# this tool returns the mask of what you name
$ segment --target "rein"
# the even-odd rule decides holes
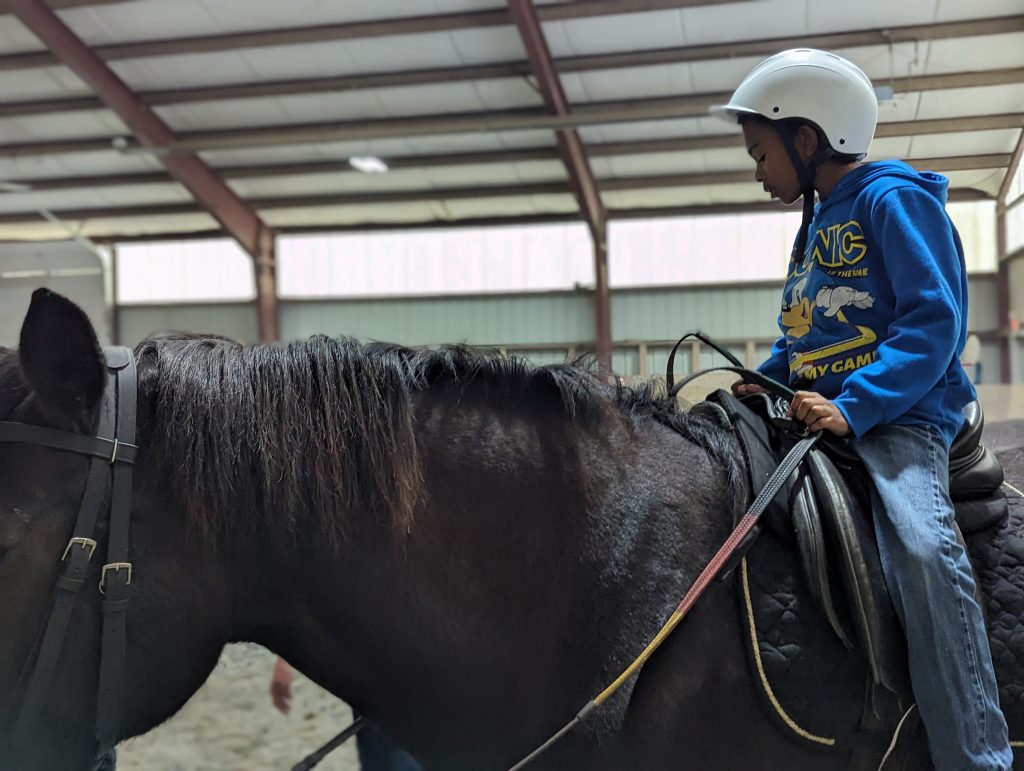
[[[133,469],[138,449],[135,443],[137,390],[135,361],[131,350],[121,347],[103,347],[106,366],[110,375],[103,395],[95,437],[15,422],[0,422],[0,442],[41,446],[91,458],[86,485],[72,534],[59,560],[62,569],[55,586],[53,600],[12,737],[15,748],[25,746],[38,722],[55,675],[79,589],[83,586],[97,544],[94,535],[104,501],[109,499],[109,521],[105,564],[101,568],[98,589],[104,596],[100,663],[95,732],[100,754],[115,745],[121,724],[126,650],[126,617],[133,566],[128,560]]]

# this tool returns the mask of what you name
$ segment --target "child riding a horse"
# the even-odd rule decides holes
[[[1009,769],[1013,763],[1006,722],[1000,708],[990,650],[970,564],[954,529],[954,511],[948,492],[948,447],[963,421],[962,409],[976,394],[960,363],[967,333],[967,281],[962,245],[945,209],[948,179],[895,161],[863,163],[875,130],[878,106],[870,79],[850,61],[824,51],[797,49],[780,53],[759,64],[739,85],[729,103],[712,112],[742,126],[746,149],[755,162],[755,178],[771,196],[789,205],[803,197],[804,217],[788,268],[779,323],[781,334],[759,371],[797,390],[789,413],[812,429],[847,436],[872,478],[874,523],[884,575],[908,641],[911,681],[936,769]],[[756,385],[736,385],[737,394],[758,390]]]

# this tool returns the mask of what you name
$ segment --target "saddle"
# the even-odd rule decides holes
[[[805,585],[829,626],[848,651],[856,650],[865,658],[873,685],[897,695],[908,692],[904,638],[884,581],[871,519],[870,482],[859,461],[843,440],[826,435],[809,453],[761,518],[758,528],[766,527],[796,550]],[[1002,523],[1008,515],[1008,502],[1000,490],[1004,474],[996,456],[980,442],[985,420],[979,403],[974,401],[964,409],[964,423],[950,450],[950,491],[956,510],[956,522],[962,534],[973,534]],[[752,495],[759,491],[785,455],[801,437],[786,415],[787,402],[767,393],[738,398],[721,389],[708,396],[708,402],[693,408],[713,411],[734,433],[745,457]]]

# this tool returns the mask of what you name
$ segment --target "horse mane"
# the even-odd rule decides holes
[[[316,527],[334,544],[344,541],[361,522],[374,521],[401,534],[409,532],[421,485],[421,467],[414,435],[413,396],[429,389],[482,389],[498,399],[534,399],[559,408],[573,421],[592,421],[604,417],[651,419],[670,426],[701,446],[733,477],[733,449],[727,433],[698,417],[679,412],[652,382],[633,387],[599,378],[590,362],[535,367],[517,357],[461,345],[432,350],[322,336],[285,344],[245,346],[227,339],[176,334],[145,340],[138,348],[141,392],[151,397],[144,442],[155,447],[200,531],[214,536],[228,528],[280,529],[282,519],[292,533]]]

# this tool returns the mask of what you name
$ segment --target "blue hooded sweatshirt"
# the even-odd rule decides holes
[[[945,210],[948,180],[939,174],[918,172],[899,160],[864,164],[842,177],[830,195],[816,206],[804,255],[790,261],[779,322],[782,333],[760,371],[793,387],[817,392],[833,400],[858,438],[879,424],[932,425],[951,443],[962,424],[962,408],[977,396],[959,361],[967,333],[967,280],[962,246],[957,232]]]

